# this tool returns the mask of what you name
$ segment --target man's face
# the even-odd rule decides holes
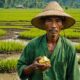
[[[61,28],[63,27],[62,20],[60,17],[50,17],[46,18],[44,23],[45,29],[47,33],[50,37],[57,38],[59,35]]]

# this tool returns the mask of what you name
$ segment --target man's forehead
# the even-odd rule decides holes
[[[44,16],[46,17],[42,17],[41,19],[43,23],[47,20],[55,19],[58,20],[65,21],[65,18],[61,16]]]
[[[61,17],[57,16],[49,16],[44,19],[63,19]]]

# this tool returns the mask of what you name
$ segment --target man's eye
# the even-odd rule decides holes
[[[49,19],[48,18],[47,22],[51,22],[53,20]]]
[[[57,19],[56,22],[61,22],[61,20],[59,19]]]

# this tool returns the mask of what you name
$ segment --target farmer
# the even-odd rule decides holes
[[[32,25],[38,28],[46,31],[46,34],[43,35],[34,39],[32,39],[24,49],[22,54],[19,59],[17,65],[17,69],[19,76],[21,80],[52,80],[80,80],[79,77],[80,76],[78,72],[79,72],[78,64],[76,58],[76,54],[75,49],[69,40],[61,36],[60,35],[60,31],[70,27],[75,23],[75,20],[68,14],[64,12],[64,11],[58,3],[54,1],[55,2],[50,2],[45,8],[42,13],[41,13],[32,19],[31,24],[32,22]],[[48,65],[39,63],[39,60],[44,56],[50,60],[50,64]]]

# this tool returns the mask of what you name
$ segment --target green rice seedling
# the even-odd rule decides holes
[[[21,43],[13,41],[0,41],[0,49],[1,53],[14,52],[18,52],[22,51],[22,50],[24,47],[25,46]]]
[[[7,21],[12,20],[30,20],[35,16],[43,10],[41,9],[0,9],[0,20],[9,20]],[[67,9],[69,10],[65,10],[65,11],[73,16],[76,20],[80,21],[80,16],[79,18],[80,13],[80,9]],[[29,17],[29,15],[30,15],[30,16]]]
[[[76,50],[79,54],[80,52],[80,43],[76,45],[75,46]]]
[[[63,31],[62,30],[60,34],[63,36],[68,37],[66,38],[70,38],[73,39],[71,38],[75,39],[73,38],[79,39],[80,37],[80,32],[75,32],[74,29],[67,29]]]
[[[0,9],[0,20],[8,20],[6,21],[13,20],[31,20],[34,16],[40,12],[41,12],[41,9]],[[29,17],[29,15],[30,15],[30,16]]]
[[[4,30],[0,29],[0,36],[2,36],[6,34],[7,32]]]
[[[24,31],[19,34],[19,38],[26,39],[32,39],[32,38],[40,36],[46,33],[45,31],[35,28],[32,28],[28,31]]]
[[[13,28],[14,30],[14,28],[19,29],[26,29],[22,26],[0,26],[1,29],[9,28]]]
[[[76,20],[76,21],[80,21],[79,12],[80,14],[80,9],[69,9],[64,11],[66,11],[66,12],[73,16]]]
[[[15,72],[16,71],[17,59],[3,59],[5,60],[0,60],[0,73],[5,72]]]

